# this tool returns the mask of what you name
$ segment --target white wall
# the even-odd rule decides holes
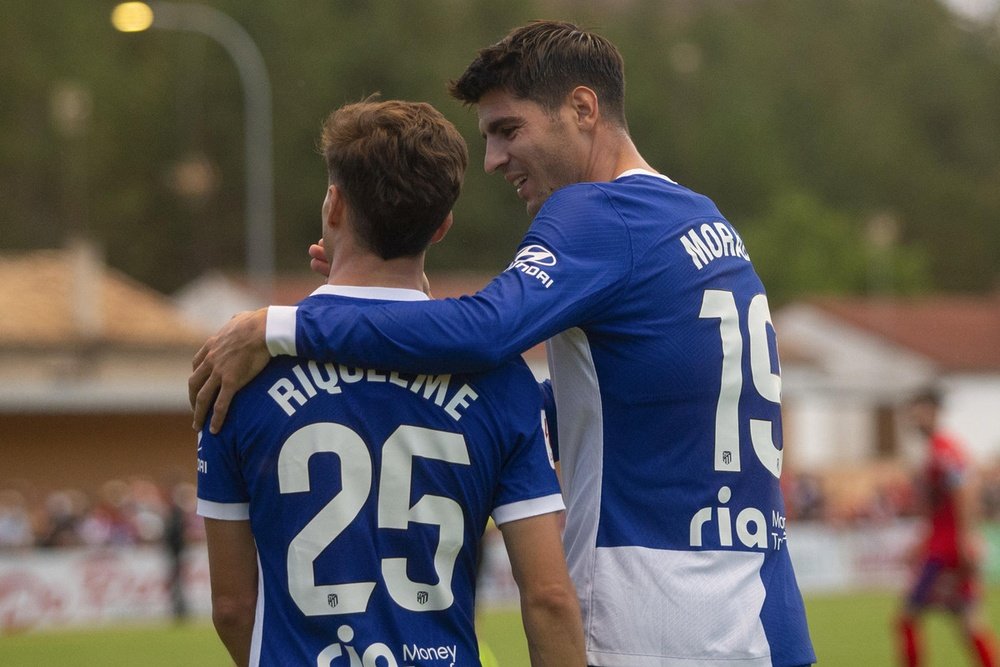
[[[871,457],[875,450],[874,442],[873,417],[870,407],[860,401],[820,394],[789,397],[785,394],[783,423],[785,446],[790,448],[788,456],[796,470],[809,471],[861,461]]]
[[[943,427],[963,441],[969,453],[979,464],[1000,464],[1000,376],[992,375],[956,375],[948,378],[943,382],[947,393],[942,417]]]

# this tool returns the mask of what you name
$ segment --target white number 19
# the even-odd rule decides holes
[[[743,337],[740,330],[740,315],[733,292],[718,290],[705,290],[700,316],[704,319],[719,319],[723,358],[722,363],[720,392],[716,410],[714,467],[716,471],[740,472],[741,468],[739,433],[739,402],[743,387],[742,361],[743,357]],[[756,390],[763,399],[780,404],[781,390],[781,375],[771,372],[771,358],[767,335],[767,325],[772,323],[766,296],[758,293],[751,301],[747,313],[751,377]],[[780,477],[783,452],[774,445],[772,421],[750,418],[749,423],[751,440],[757,459],[776,477]]]

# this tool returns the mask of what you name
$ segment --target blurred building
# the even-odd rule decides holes
[[[91,490],[110,479],[135,474],[194,478],[194,442],[186,389],[191,360],[205,334],[187,322],[167,297],[104,265],[96,247],[80,241],[66,250],[48,250],[0,256],[0,419],[0,484],[22,482],[50,488],[70,487]]]
[[[0,256],[0,414],[0,483],[23,479],[54,488],[65,486],[95,489],[108,479],[133,474],[195,477],[187,386],[191,357],[206,337],[237,312],[271,303],[292,304],[311,293],[323,280],[311,273],[279,277],[268,295],[241,276],[210,272],[169,298],[104,265],[95,248],[80,242],[69,249]],[[1000,404],[1000,295],[979,297],[939,296],[913,299],[827,298],[795,302],[774,313],[781,349],[787,470],[846,479],[845,486],[873,486],[865,480],[897,479],[920,452],[919,440],[908,428],[901,410],[912,391],[938,380],[946,393],[944,424],[965,442],[978,463],[1000,463],[1000,421],[995,414]],[[475,292],[490,280],[489,274],[430,273],[434,297],[454,297]],[[547,376],[544,348],[537,346],[523,355],[538,377]]]
[[[1000,294],[984,296],[940,296],[913,298],[824,298],[793,303],[775,313],[774,322],[781,345],[785,439],[794,469],[841,476],[848,485],[880,471],[890,477],[917,460],[922,451],[920,437],[908,426],[903,408],[915,391],[929,384],[938,384],[945,394],[943,426],[965,442],[971,457],[982,466],[1000,463],[1000,328]]]

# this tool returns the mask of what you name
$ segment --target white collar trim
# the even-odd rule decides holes
[[[636,175],[642,175],[656,177],[667,181],[671,183],[676,183],[671,179],[664,175],[640,168],[628,170],[617,176],[614,180],[617,180],[624,177]]]
[[[398,288],[367,286],[321,285],[311,295],[337,295],[355,298],[394,301],[414,301],[429,300],[428,295],[421,291],[407,288]]]

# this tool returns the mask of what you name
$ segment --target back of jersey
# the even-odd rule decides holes
[[[281,357],[237,396],[222,432],[214,437],[206,431],[199,441],[199,512],[214,519],[249,519],[258,550],[261,577],[252,653],[257,664],[382,665],[479,664],[474,628],[474,591],[479,542],[491,512],[498,522],[558,510],[562,503],[541,431],[539,391],[523,362],[478,376],[410,375]]]
[[[709,200],[658,176],[640,173],[607,183],[573,185],[553,194],[535,220],[525,242],[552,252],[545,298],[567,302],[575,325],[550,339],[549,354],[558,419],[560,459],[568,510],[565,540],[570,569],[581,598],[591,659],[598,665],[725,664],[739,658],[750,664],[797,665],[812,661],[803,607],[785,545],[785,510],[779,485],[783,456],[780,403],[781,384],[775,337],[765,293],[738,234]]]

